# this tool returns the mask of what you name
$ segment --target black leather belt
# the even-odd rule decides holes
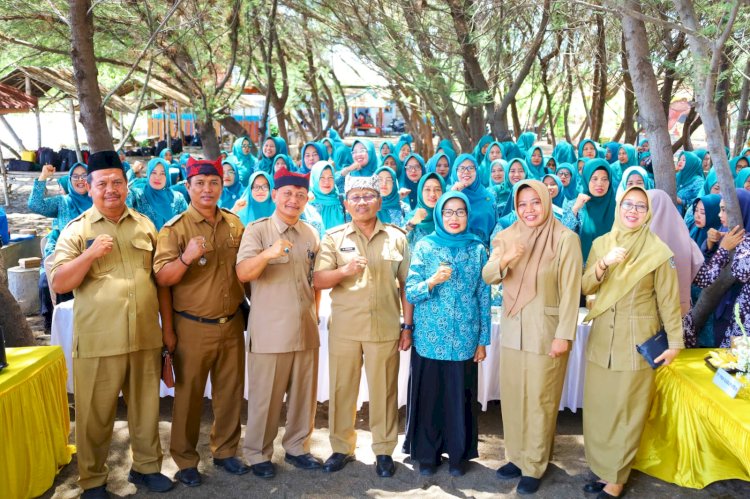
[[[187,313],[186,312],[176,311],[177,314],[187,319],[192,320],[196,322],[208,324],[224,324],[228,322],[233,319],[237,312],[225,317],[215,318],[214,319],[198,317]]]

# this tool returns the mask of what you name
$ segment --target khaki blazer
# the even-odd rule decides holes
[[[501,320],[501,346],[542,355],[549,353],[553,338],[574,340],[577,327],[581,285],[582,257],[579,237],[567,228],[560,239],[554,260],[537,274],[536,287],[536,296],[515,316],[508,316],[504,307]],[[499,266],[500,254],[494,254],[482,270],[483,279],[489,284],[497,284],[513,275],[513,269],[507,269],[501,274]]]

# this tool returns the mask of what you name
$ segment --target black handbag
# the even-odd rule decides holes
[[[657,358],[669,348],[668,343],[667,335],[664,329],[662,329],[653,336],[641,344],[636,346],[637,351],[641,354],[650,365],[654,369],[662,365],[663,361],[657,363],[653,360]]]

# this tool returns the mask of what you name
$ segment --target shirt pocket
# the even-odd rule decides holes
[[[153,242],[148,238],[137,237],[130,242],[135,249],[134,252],[136,264],[140,263],[141,267],[149,270],[152,268],[153,258]]]
[[[107,254],[96,259],[91,267],[90,272],[94,275],[102,276],[111,273],[114,269],[116,265],[117,241],[115,240],[112,250]],[[86,249],[88,249],[93,243],[95,239],[94,237],[86,240]]]

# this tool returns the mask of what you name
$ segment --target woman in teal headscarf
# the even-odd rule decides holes
[[[553,206],[560,208],[564,207],[563,206],[564,199],[563,189],[563,185],[560,178],[553,174],[546,174],[542,179],[542,181],[547,187],[549,191]]]
[[[313,166],[310,179],[311,191],[315,198],[309,202],[321,216],[324,231],[345,223],[346,219],[345,212],[341,197],[335,184],[335,176],[333,166],[327,161],[320,161]]]
[[[677,206],[683,216],[685,210],[688,206],[692,206],[694,199],[699,196],[702,187],[705,180],[703,174],[701,160],[691,152],[684,151],[679,155],[676,167],[677,173],[676,177],[677,191]]]
[[[417,201],[416,208],[410,213],[406,217],[408,221],[405,226],[407,233],[407,238],[410,248],[413,248],[417,241],[433,232],[435,228],[434,224],[433,211],[438,200],[446,190],[443,179],[436,173],[427,173],[420,180],[416,190],[417,194]],[[427,191],[427,197],[424,196]]]
[[[426,164],[426,170],[428,173],[435,172],[442,176],[448,186],[450,182],[450,176],[452,163],[449,156],[443,151],[432,156]]]
[[[335,149],[333,159],[335,171],[338,173],[344,168],[353,164],[353,159],[351,153],[351,148],[345,146],[343,147],[339,147]]]
[[[541,180],[547,172],[545,170],[543,160],[544,158],[542,149],[538,146],[534,146],[526,152],[526,164],[531,174],[531,179]]]
[[[707,175],[712,165],[711,159],[707,149],[703,148],[695,149],[692,152],[701,159],[702,163],[702,168],[705,176]]]
[[[513,159],[525,159],[525,152],[521,151],[515,142],[509,141],[505,141],[501,143],[503,147],[503,159],[509,162]]]
[[[222,194],[218,203],[218,207],[231,210],[242,195],[244,188],[238,175],[237,160],[234,155],[230,155],[222,162],[223,172],[223,187]]]
[[[448,139],[442,139],[438,144],[438,146],[436,150],[436,154],[443,152],[442,153],[446,154],[449,160],[449,169],[457,156],[457,154],[454,147],[452,142]]]
[[[504,204],[507,200],[508,193],[505,181],[507,161],[501,159],[497,159],[490,163],[487,173],[487,181],[488,185],[487,189],[494,195],[496,208],[501,202]]]
[[[405,226],[405,215],[409,208],[407,204],[401,201],[399,193],[399,183],[395,171],[387,166],[382,166],[375,171],[380,181],[380,191],[382,202],[381,207],[377,214],[379,220],[384,223],[389,223],[401,227]]]
[[[412,136],[409,134],[402,134],[394,147],[393,153],[399,161],[403,164],[405,161],[407,156],[413,152],[411,144],[412,144],[413,140]]]
[[[479,174],[482,182],[485,187],[489,187],[490,168],[492,163],[496,160],[503,159],[503,145],[499,142],[496,141],[491,143],[488,147],[480,165],[481,169]]]
[[[703,244],[706,242],[709,230],[712,229],[718,230],[722,226],[720,218],[720,208],[721,196],[718,194],[704,195],[696,199],[693,204],[693,221],[689,228],[691,237],[702,250],[704,250]]]
[[[600,153],[599,148],[597,143],[591,139],[587,138],[578,143],[578,157],[580,158],[584,157],[590,159],[600,158]]]
[[[750,164],[750,158],[744,155],[740,155],[733,158],[729,161],[730,170],[735,178],[743,169],[747,169]]]
[[[571,144],[564,140],[560,140],[556,145],[553,151],[553,155],[558,165],[565,163],[574,164],[577,159],[575,148]]]
[[[294,172],[296,168],[296,165],[290,155],[282,154],[278,154],[274,157],[272,166],[273,170],[268,174],[273,177],[278,170],[285,168],[290,172]]]
[[[237,172],[238,178],[242,185],[246,185],[250,175],[255,171],[256,161],[254,157],[251,153],[251,144],[249,138],[245,137],[240,137],[235,140],[232,149],[232,153],[236,159],[235,163]]]
[[[529,152],[533,146],[537,139],[537,135],[533,132],[528,131],[520,134],[516,142],[521,151],[525,154]]]
[[[133,188],[130,192],[131,204],[133,208],[145,215],[152,221],[158,230],[168,221],[176,215],[185,211],[188,207],[184,197],[170,188],[171,182],[169,172],[169,163],[160,158],[154,158],[149,161],[147,168],[146,182],[141,190]]]
[[[615,141],[609,141],[604,146],[605,150],[605,154],[604,158],[607,162],[611,164],[615,162],[619,158],[617,158],[621,144]]]
[[[477,165],[480,165],[484,158],[487,150],[489,146],[495,139],[490,135],[485,135],[480,138],[473,151],[473,155],[476,161]]]
[[[713,166],[709,171],[709,172],[706,176],[706,180],[704,181],[702,193],[703,195],[714,194],[720,194],[717,174]]]
[[[616,192],[618,197],[626,191],[630,187],[634,186],[639,186],[646,190],[653,189],[654,185],[645,169],[644,169],[639,166],[631,166],[626,169],[623,174]]]
[[[465,194],[471,205],[471,213],[468,223],[468,230],[479,237],[487,248],[489,246],[490,238],[496,222],[496,214],[494,200],[494,195],[487,191],[479,178],[478,162],[471,154],[461,154],[454,163],[451,176],[453,183],[451,189],[460,191]]]
[[[425,164],[423,158],[415,152],[407,156],[404,161],[403,171],[402,175],[399,179],[399,185],[410,190],[407,198],[410,208],[413,209],[417,208],[419,198],[418,187],[421,183],[420,180],[425,176],[426,172]]]
[[[394,154],[394,144],[388,141],[384,141],[381,145],[378,151],[379,151],[379,157],[382,164],[382,159],[386,156],[392,154]]]
[[[577,169],[571,163],[559,163],[555,175],[559,177],[563,186],[562,191],[565,201],[564,203],[570,202],[574,202],[577,198],[580,192],[579,187],[579,178]]]
[[[305,174],[311,172],[313,166],[319,161],[324,161],[328,159],[328,155],[326,147],[318,142],[307,142],[300,151],[301,160],[297,172]]]
[[[270,216],[273,212],[275,208],[271,195],[271,191],[273,188],[273,179],[269,174],[263,171],[257,171],[252,174],[249,179],[249,184],[242,195],[240,204],[237,213],[242,223],[246,226],[250,223],[258,219]]]
[[[268,136],[263,142],[255,167],[255,171],[261,171],[273,176],[273,161],[276,156],[280,154],[286,154],[286,148],[283,139]]]
[[[531,178],[531,174],[525,162],[520,159],[513,159],[508,162],[505,169],[504,190],[505,194],[503,199],[498,199],[496,211],[498,218],[505,216],[513,210],[513,202],[511,194],[516,184],[522,180]]]
[[[610,166],[604,159],[597,158],[586,162],[583,173],[584,181],[584,193],[588,199],[580,196],[572,208],[573,213],[580,219],[580,225],[579,233],[584,261],[587,260],[594,239],[610,231],[614,221],[616,202],[615,189],[611,183],[612,176]]]
[[[742,168],[735,179],[735,186],[738,188],[743,188],[750,191],[750,168]]]
[[[648,138],[644,138],[639,141],[638,146],[638,161],[640,165],[647,156],[645,155],[650,155],[650,146]]]
[[[547,173],[549,173],[553,174],[556,172],[557,168],[557,162],[553,156],[544,156],[543,163],[544,168]]]

